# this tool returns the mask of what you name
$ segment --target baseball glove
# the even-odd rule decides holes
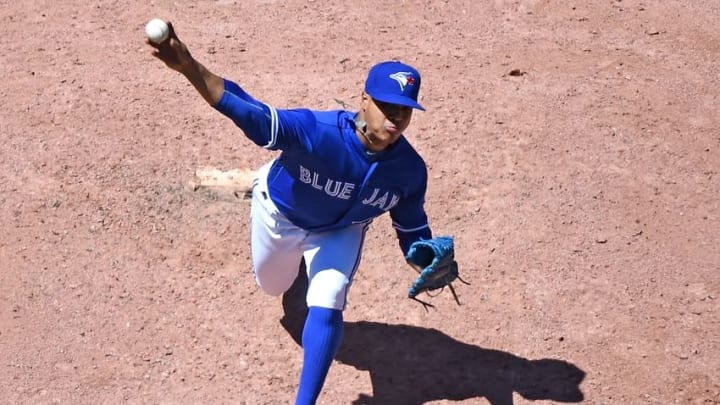
[[[451,283],[457,279],[466,284],[469,284],[460,278],[458,265],[454,258],[454,243],[451,235],[429,239],[422,239],[412,243],[405,258],[408,264],[420,273],[409,288],[408,297],[420,302],[425,308],[434,306],[417,298],[418,294],[448,287],[451,291],[459,306],[459,300]]]

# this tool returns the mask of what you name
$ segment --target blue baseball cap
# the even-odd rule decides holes
[[[385,61],[377,64],[370,69],[365,85],[365,92],[371,96],[374,100],[413,108],[425,111],[425,108],[417,102],[418,95],[421,83],[421,78],[419,72],[414,68],[408,65],[398,61]]]

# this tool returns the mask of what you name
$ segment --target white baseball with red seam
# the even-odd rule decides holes
[[[164,42],[168,38],[169,34],[169,28],[166,22],[158,18],[154,18],[147,23],[145,27],[146,36],[150,39],[149,40],[156,44],[160,44]]]

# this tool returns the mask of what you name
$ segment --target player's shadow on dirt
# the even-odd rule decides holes
[[[346,322],[344,339],[336,360],[362,370],[369,370],[373,391],[372,397],[361,393],[352,404],[401,405],[413,405],[439,400],[464,400],[477,397],[484,397],[493,405],[512,405],[514,391],[527,400],[550,400],[558,402],[580,402],[585,398],[579,386],[586,373],[569,362],[553,359],[528,360],[502,351],[486,349],[458,341],[437,330],[406,325],[391,325],[373,322]],[[307,311],[304,298],[308,280],[301,276],[283,297],[284,316],[280,322],[295,341],[300,344],[303,324]]]

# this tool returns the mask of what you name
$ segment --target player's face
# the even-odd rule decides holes
[[[366,94],[363,94],[364,119],[367,124],[366,136],[370,139],[370,144],[366,145],[370,150],[379,151],[386,149],[390,145],[397,141],[410,124],[413,108],[383,102],[374,100]]]

